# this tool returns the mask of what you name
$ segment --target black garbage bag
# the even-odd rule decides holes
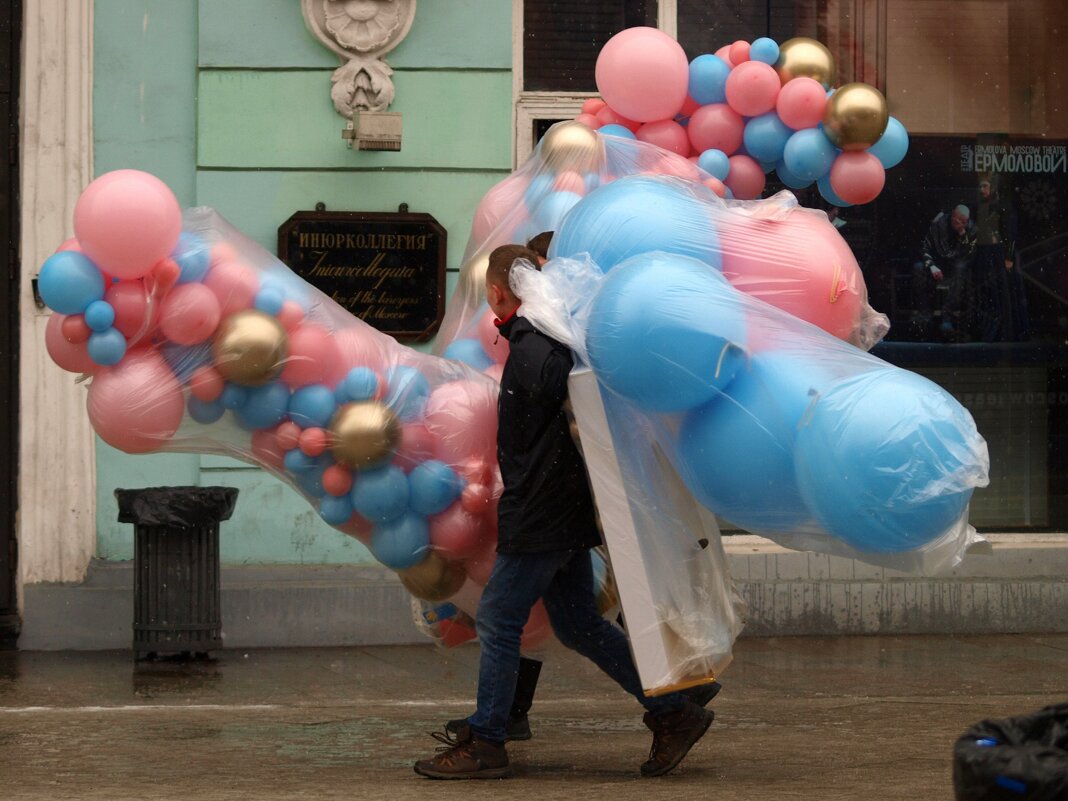
[[[956,741],[954,751],[954,786],[957,801],[1068,801],[1068,702],[1047,707],[1031,715],[1000,720],[988,720],[975,725]]]
[[[226,487],[158,487],[141,489],[119,489],[115,491],[119,509],[118,521],[145,526],[163,526],[173,528],[189,528],[209,526],[230,518],[235,508],[238,489]]]

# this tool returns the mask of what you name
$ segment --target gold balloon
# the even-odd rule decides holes
[[[336,413],[330,424],[331,450],[337,460],[350,468],[359,469],[385,460],[395,452],[400,442],[401,428],[398,418],[388,406],[375,400],[346,404]]]
[[[835,72],[834,58],[828,48],[816,40],[805,37],[798,37],[789,40],[780,45],[780,55],[775,67],[783,84],[796,77],[810,77],[821,83],[825,88],[829,88],[834,80]]]
[[[288,350],[288,339],[285,329],[275,317],[257,310],[246,310],[231,315],[222,321],[214,337],[212,348],[215,366],[225,379],[237,384],[248,386],[262,386],[274,379],[282,371]]]
[[[847,151],[863,150],[874,144],[886,130],[889,118],[886,100],[882,93],[874,87],[863,83],[851,83],[838,88],[828,101],[823,123],[825,135],[838,147]]]
[[[488,269],[489,252],[477,255],[461,266],[459,276],[460,290],[469,301],[477,305],[482,303],[486,297],[485,277]]]
[[[597,590],[596,600],[599,613],[603,615],[620,605],[618,589],[613,573],[608,569],[604,575],[603,584]]]
[[[569,121],[554,124],[542,138],[539,147],[540,155],[547,167],[556,172],[571,170],[581,173],[599,170],[603,164],[604,156],[603,142],[592,129],[577,121]]]
[[[454,595],[463,585],[466,579],[466,572],[460,563],[445,560],[438,552],[432,550],[421,563],[410,568],[398,571],[402,584],[415,597],[432,602],[444,601]]]

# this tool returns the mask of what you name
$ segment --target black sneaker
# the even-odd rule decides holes
[[[432,779],[497,779],[511,777],[512,771],[504,745],[490,742],[474,736],[469,726],[464,725],[461,731],[454,736],[449,733],[432,733],[433,738],[444,744],[433,758],[418,761],[413,765],[416,773]]]
[[[532,732],[529,725],[529,721],[526,715],[510,717],[506,724],[506,742],[528,740],[532,738]],[[468,720],[466,718],[446,721],[445,730],[451,734],[457,735],[467,726]]]
[[[685,696],[695,704],[701,707],[706,707],[711,700],[717,696],[722,688],[722,685],[718,682],[713,682],[692,687],[682,691],[681,694]]]
[[[714,713],[688,701],[677,711],[658,716],[646,713],[642,721],[653,733],[653,741],[648,759],[640,768],[642,776],[651,777],[664,775],[674,769],[682,760],[693,746],[705,733],[714,719]]]

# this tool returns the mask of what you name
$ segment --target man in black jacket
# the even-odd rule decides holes
[[[567,347],[536,330],[526,318],[517,315],[520,304],[508,280],[514,263],[522,259],[536,267],[538,256],[527,248],[508,244],[491,252],[486,279],[488,301],[511,348],[501,381],[498,409],[498,456],[504,488],[498,507],[498,557],[478,609],[476,625],[482,646],[476,712],[455,738],[434,735],[451,746],[435,757],[415,763],[415,772],[433,778],[501,778],[512,774],[505,747],[507,717],[512,702],[519,662],[521,633],[533,606],[541,597],[558,641],[592,660],[646,708],[645,723],[655,733],[649,759],[641,767],[642,776],[658,776],[672,770],[710,726],[714,716],[679,693],[650,698],[645,696],[624,634],[597,613],[589,549],[600,543],[585,466],[571,435],[564,407],[573,356]]]

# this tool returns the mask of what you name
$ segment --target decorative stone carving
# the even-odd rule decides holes
[[[382,58],[406,36],[412,24],[416,9],[416,0],[301,0],[302,13],[307,27],[320,42],[338,55],[344,63],[333,74],[331,96],[339,114],[351,120],[358,111],[385,111],[393,101],[395,93],[391,78],[393,71]]]

